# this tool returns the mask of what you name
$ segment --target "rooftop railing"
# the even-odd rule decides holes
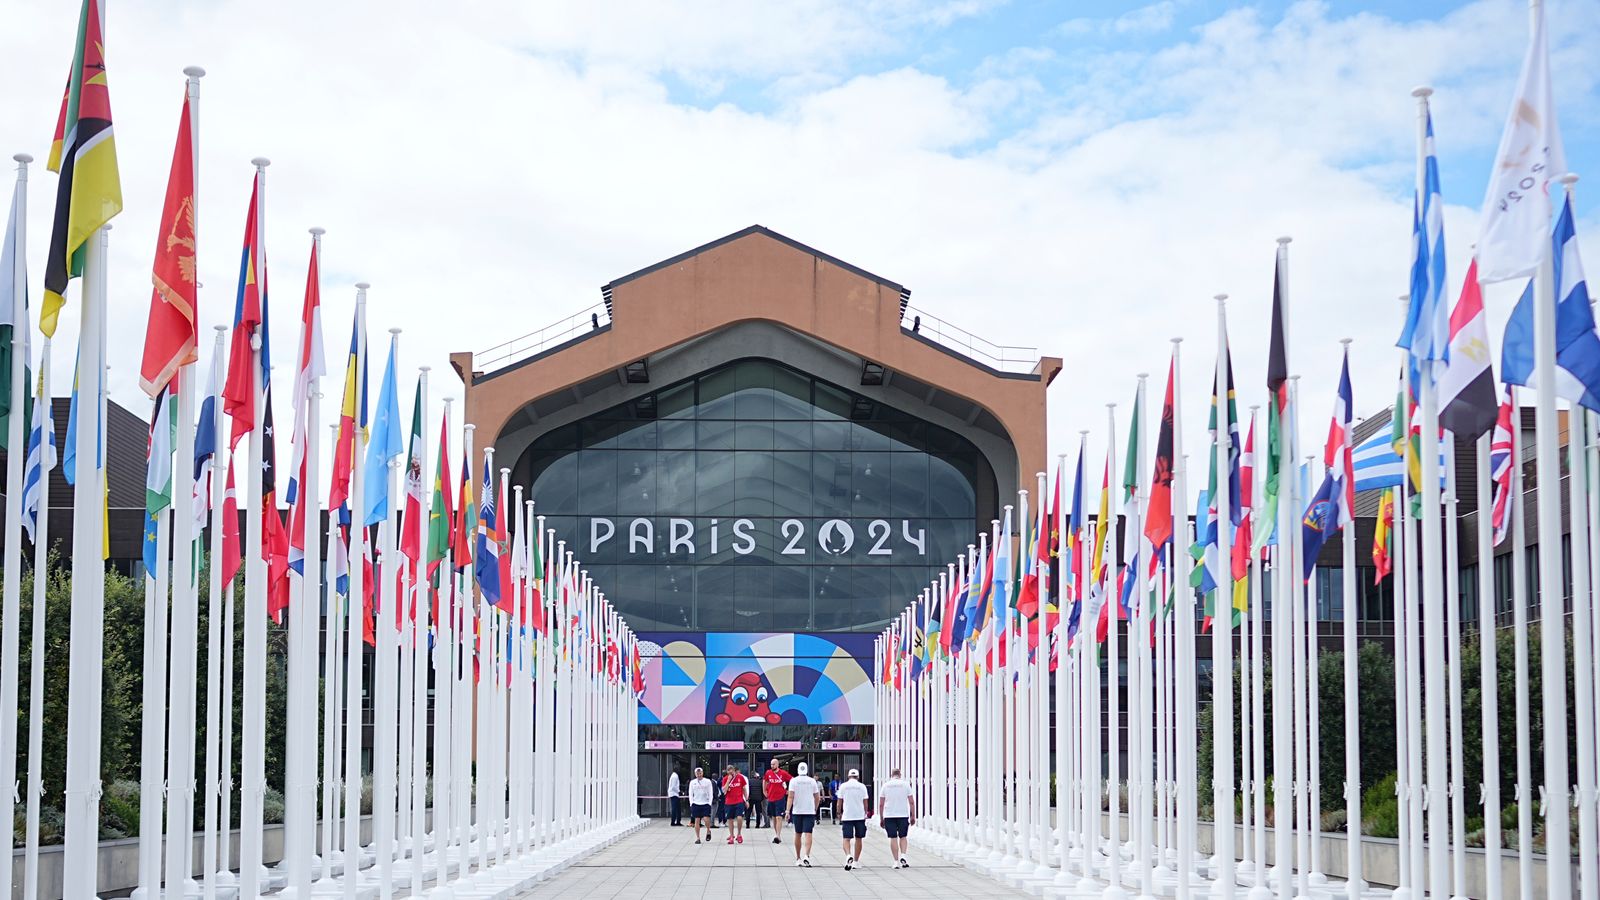
[[[602,301],[571,314],[541,329],[506,341],[474,354],[474,367],[484,373],[504,368],[609,325],[611,320],[608,304]]]
[[[1037,347],[1003,345],[994,343],[906,303],[902,311],[902,328],[913,334],[995,370],[1008,373],[1028,374],[1035,369],[1040,359]]]

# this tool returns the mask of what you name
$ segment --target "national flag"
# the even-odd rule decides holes
[[[328,566],[334,593],[348,598],[350,590],[349,583],[350,562],[349,552],[350,517],[348,508],[340,508],[332,512],[338,523],[329,548]]]
[[[1581,263],[1571,201],[1569,196],[1564,203],[1552,237],[1556,305],[1555,334],[1555,394],[1562,399],[1600,412],[1600,341]],[[1503,377],[1506,383],[1538,389],[1534,361],[1534,286],[1530,281],[1507,322],[1502,352]]]
[[[515,586],[511,572],[511,555],[508,537],[509,522],[517,512],[508,500],[508,479],[502,476],[498,486],[499,492],[493,531],[491,536],[495,545],[498,568],[498,581],[500,596],[496,604],[508,612],[515,606]]]
[[[10,419],[14,397],[20,401],[22,408],[22,434],[27,435],[31,430],[32,407],[31,376],[31,324],[28,320],[26,289],[20,297],[15,295],[14,288],[19,281],[26,285],[26,261],[22,246],[25,223],[20,221],[23,203],[22,192],[16,191],[9,215],[4,247],[0,249],[0,449],[10,450]],[[20,382],[13,383],[14,346],[13,342],[19,334],[23,377]],[[23,269],[21,279],[17,277],[19,268]]]
[[[179,368],[197,360],[197,297],[196,238],[194,204],[194,153],[189,102],[186,91],[160,225],[153,270],[153,289],[140,372],[140,386],[150,396],[156,396],[177,373]]]
[[[1336,395],[1335,409],[1331,420],[1325,447],[1324,462],[1330,473],[1336,478],[1337,486],[1334,499],[1338,507],[1338,522],[1341,527],[1354,522],[1354,479],[1352,446],[1353,430],[1353,392],[1350,378],[1348,348],[1346,348]]]
[[[45,537],[37,532],[40,506],[48,502],[45,498],[49,485],[48,476],[57,463],[54,426],[50,400],[44,394],[44,379],[41,371],[36,401],[40,414],[34,419],[28,445],[23,490],[22,521],[32,543],[38,544]]]
[[[1013,535],[1010,513],[1004,516],[1000,538],[993,554],[991,580],[992,608],[998,637],[1004,638],[1009,632],[1012,609],[1012,551]]]
[[[202,400],[194,441],[193,486],[191,505],[196,535],[201,534],[206,526],[212,503],[211,484],[214,470],[218,436],[217,407],[218,378],[222,360],[218,358],[213,360],[208,372],[208,380]]]
[[[646,687],[640,652],[638,643],[636,639],[632,642],[631,656],[632,690],[636,697],[642,698]]]
[[[1062,593],[1071,603],[1068,613],[1068,638],[1075,636],[1080,626],[1084,595],[1083,572],[1084,548],[1082,544],[1085,525],[1084,512],[1084,475],[1086,448],[1086,439],[1080,439],[1080,451],[1075,471],[1073,494],[1073,504],[1066,522],[1065,584],[1071,586]]]
[[[420,380],[416,388],[405,481],[405,501],[399,545],[399,550],[410,562],[414,580],[418,569],[418,563],[422,561],[422,508],[423,500],[422,471],[423,437],[422,426],[423,404]]]
[[[103,21],[99,0],[83,0],[73,60],[46,167],[59,174],[53,229],[45,272],[45,294],[41,312],[41,330],[46,337],[53,337],[69,280],[82,275],[88,238],[123,209],[115,147],[104,52]]]
[[[1241,516],[1239,525],[1232,544],[1231,570],[1236,585],[1249,576],[1254,527],[1253,505],[1254,501],[1254,480],[1255,468],[1254,445],[1255,419],[1253,413],[1240,461],[1240,490],[1237,501]],[[1239,599],[1236,595],[1235,604],[1237,608]],[[1248,592],[1246,583],[1246,597]]]
[[[953,657],[963,643],[965,635],[966,617],[964,609],[965,593],[965,577],[959,566],[952,580],[946,602],[945,626],[940,635],[940,643],[941,649],[947,658]]]
[[[429,519],[427,559],[427,575],[430,581],[437,581],[437,570],[450,549],[451,526],[453,517],[452,496],[452,479],[449,462],[449,423],[447,406],[445,415],[441,420],[439,446]]]
[[[1264,528],[1255,537],[1253,552],[1258,554],[1275,541],[1280,489],[1280,472],[1286,468],[1283,457],[1289,448],[1283,447],[1280,433],[1283,417],[1287,414],[1288,394],[1288,368],[1282,297],[1282,269],[1275,264],[1268,366],[1266,384],[1271,398],[1267,406],[1267,456],[1263,484],[1263,508],[1259,516]]]
[[[391,340],[388,359],[381,386],[366,456],[363,462],[364,490],[364,509],[361,521],[364,526],[376,525],[387,519],[390,511],[390,487],[389,464],[403,452],[396,382],[396,340]]]
[[[281,624],[283,620],[283,611],[289,606],[289,538],[277,503],[276,482],[276,456],[270,384],[263,397],[262,458],[260,512],[262,523],[262,552],[267,571],[267,611],[272,620]]]
[[[472,491],[471,463],[464,452],[461,470],[461,476],[459,496],[460,501],[454,512],[451,554],[454,568],[459,572],[464,571],[473,564],[473,545],[477,527],[476,522],[478,515]]]
[[[314,239],[309,260],[306,291],[302,312],[301,330],[293,398],[292,459],[289,484],[285,496],[290,509],[291,522],[288,537],[288,564],[294,571],[303,573],[303,559],[306,542],[318,540],[316,520],[307,520],[307,507],[313,506],[307,478],[308,416],[313,386],[325,373],[321,320],[319,246]]]
[[[1153,548],[1161,548],[1173,538],[1172,495],[1174,468],[1174,393],[1175,359],[1169,366],[1169,374],[1155,452],[1154,467],[1150,485],[1149,501],[1146,508],[1145,536]]]
[[[1477,272],[1477,263],[1474,259],[1469,266],[1460,296],[1450,316],[1449,361],[1437,380],[1441,425],[1464,440],[1475,440],[1493,427],[1496,409],[1495,382],[1492,370],[1488,330]]]
[[[1406,478],[1408,462],[1395,452],[1389,434],[1378,432],[1353,449],[1354,491],[1358,493],[1390,487],[1399,486]],[[1441,448],[1441,466],[1443,458]]]
[[[77,421],[79,402],[79,381],[82,345],[80,345],[74,364],[72,387],[69,397],[67,425],[65,432],[62,457],[63,465],[63,476],[68,484],[75,486],[76,468]]]
[[[1498,547],[1508,535],[1511,518],[1512,475],[1515,466],[1519,464],[1519,454],[1513,438],[1512,417],[1517,414],[1509,385],[1499,408],[1490,446],[1490,470],[1492,481],[1492,514],[1493,544]]]
[[[173,449],[176,423],[171,410],[172,397],[169,391],[162,389],[155,398],[147,450],[146,499],[143,549],[144,565],[149,578],[156,578],[160,567],[164,562],[158,542],[158,515],[172,505]]]
[[[1395,514],[1395,488],[1385,488],[1381,496],[1374,533],[1372,555],[1375,571],[1374,584],[1380,584],[1392,571],[1391,541]]]
[[[486,602],[492,605],[498,605],[501,599],[500,564],[500,552],[498,524],[498,507],[494,491],[490,459],[486,453],[483,468],[482,491],[483,498],[482,507],[479,513],[478,538],[475,573],[479,589]]]
[[[240,439],[256,427],[256,394],[268,383],[270,376],[269,335],[266,272],[259,206],[263,202],[259,172],[254,180],[248,210],[231,338],[229,368],[223,391],[224,408],[232,420],[229,448],[236,447]],[[252,337],[260,331],[260,363],[258,371],[252,371]]]
[[[1477,249],[1481,281],[1491,283],[1532,275],[1538,266],[1551,217],[1551,181],[1567,172],[1563,146],[1553,107],[1543,6],[1536,5],[1533,25],[1518,84],[1495,160],[1482,209]]]
[[[1094,524],[1094,536],[1086,579],[1087,594],[1085,601],[1087,617],[1097,621],[1105,601],[1107,560],[1105,554],[1107,542],[1113,524],[1110,520],[1111,458],[1107,457],[1100,496],[1100,508]],[[1170,517],[1169,513],[1169,533],[1170,537]]]
[[[1411,284],[1407,315],[1397,346],[1407,350],[1413,363],[1424,361],[1446,363],[1449,357],[1449,313],[1444,297],[1446,268],[1438,165],[1434,150],[1434,139],[1431,112],[1425,112],[1421,178],[1418,194],[1414,201]],[[1437,370],[1430,367],[1430,380],[1436,380]]]
[[[1024,534],[1023,551],[1020,555],[1020,574],[1015,604],[1016,610],[1025,622],[1034,618],[1038,613],[1040,598],[1040,576],[1048,559],[1041,561],[1041,551],[1047,555],[1047,540],[1041,538],[1046,532],[1044,526],[1047,506],[1042,495],[1039,499],[1036,522],[1024,523]]]
[[[351,339],[342,391],[337,434],[334,449],[329,504],[329,509],[343,507],[348,501],[354,462],[367,432],[367,372],[365,362],[365,333],[361,316],[362,310],[358,309],[353,320]]]
[[[239,518],[234,477],[234,469],[231,458],[227,470],[222,512],[222,536],[223,540],[221,566],[221,574],[223,582],[231,582],[236,576],[242,564],[242,548],[239,529]]]

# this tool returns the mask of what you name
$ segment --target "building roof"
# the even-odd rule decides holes
[[[754,224],[747,227],[612,280],[601,288],[604,294],[608,294],[612,288],[665,268],[678,264],[699,255],[750,235],[761,234],[861,277],[909,295],[909,290],[902,285],[820,251],[808,245],[758,224]]]

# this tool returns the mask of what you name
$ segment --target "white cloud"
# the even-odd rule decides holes
[[[1376,411],[1393,393],[1394,349],[1408,254],[1413,84],[1435,83],[1443,153],[1492,150],[1522,48],[1523,23],[1516,3],[1481,0],[1435,22],[1403,24],[1302,3],[1276,23],[1248,10],[1223,14],[1180,45],[1146,53],[1115,47],[1071,61],[1082,76],[1063,88],[1028,67],[1056,57],[1024,49],[967,81],[917,67],[884,69],[861,62],[907,34],[985,11],[986,4],[814,3],[773,12],[732,4],[709,13],[647,4],[629,11],[558,8],[536,18],[505,4],[469,7],[220,2],[193,8],[127,0],[112,6],[107,48],[127,208],[113,231],[111,386],[118,401],[143,411],[134,379],[149,291],[148,267],[179,106],[183,64],[207,64],[202,111],[201,252],[204,326],[229,320],[252,156],[270,155],[268,216],[279,398],[286,397],[311,224],[327,226],[323,281],[330,371],[340,372],[356,280],[372,281],[371,330],[401,324],[404,366],[433,365],[435,397],[461,392],[445,365],[448,351],[483,348],[593,304],[604,281],[757,221],[913,288],[915,304],[999,343],[1033,343],[1068,360],[1050,400],[1053,449],[1074,448],[1080,426],[1103,432],[1104,403],[1130,401],[1136,372],[1163,373],[1171,336],[1184,335],[1184,413],[1190,449],[1199,448],[1215,336],[1213,293],[1227,291],[1241,403],[1260,402],[1274,237],[1291,233],[1292,358],[1304,379],[1305,434],[1316,435],[1329,408],[1341,336],[1352,336],[1358,412]],[[0,36],[0,149],[44,155],[74,27],[72,9],[24,4]],[[1571,0],[1552,9],[1562,107],[1593,117],[1595,77],[1574,48],[1598,9],[1594,0]],[[673,104],[663,72],[713,85],[747,79],[783,86],[771,113]],[[35,169],[29,258],[38,281],[55,178]],[[1477,217],[1471,208],[1447,209],[1453,275],[1459,279]],[[1490,314],[1504,318],[1511,299],[1494,294]],[[63,320],[64,344],[76,337],[76,310]],[[57,384],[71,371],[67,353],[57,353]]]

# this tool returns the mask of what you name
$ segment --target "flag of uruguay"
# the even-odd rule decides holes
[[[1552,237],[1556,306],[1556,383],[1553,387],[1558,397],[1600,411],[1600,335],[1596,334],[1595,323],[1579,255],[1571,204],[1569,197],[1564,204]],[[1502,367],[1505,383],[1537,388],[1534,360],[1533,285],[1530,281],[1508,320],[1503,344]]]

